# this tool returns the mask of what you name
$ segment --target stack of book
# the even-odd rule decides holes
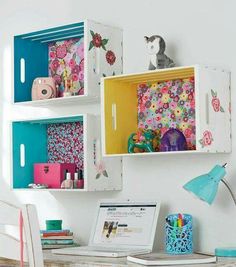
[[[41,240],[42,248],[45,249],[61,248],[74,246],[76,245],[74,241],[73,234],[70,230],[41,230],[40,232],[41,236]]]

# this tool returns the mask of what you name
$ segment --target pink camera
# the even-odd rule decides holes
[[[54,78],[47,77],[43,77],[41,78],[37,78],[33,81],[32,92],[32,100],[41,100],[53,98],[57,97],[57,92],[55,82],[53,79]]]

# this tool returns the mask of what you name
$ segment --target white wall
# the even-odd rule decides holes
[[[163,232],[164,216],[173,212],[187,212],[193,214],[195,221],[195,239],[196,247],[205,250],[212,250],[217,246],[229,246],[236,245],[236,210],[225,188],[221,186],[216,200],[211,207],[204,204],[193,198],[182,189],[182,185],[191,178],[207,171],[216,163],[228,162],[229,181],[236,193],[236,164],[235,140],[233,139],[233,153],[229,155],[194,155],[166,156],[149,158],[124,159],[124,188],[122,192],[90,193],[56,193],[52,194],[44,192],[13,192],[9,190],[10,176],[10,144],[9,119],[22,118],[26,116],[40,116],[44,115],[83,112],[85,108],[73,107],[39,111],[26,108],[14,108],[10,105],[12,85],[12,35],[75,22],[85,18],[90,18],[108,24],[124,28],[124,73],[146,70],[148,65],[143,35],[161,34],[167,42],[167,54],[175,59],[178,65],[186,65],[198,63],[222,67],[232,71],[233,137],[235,133],[236,112],[234,108],[235,101],[236,67],[236,20],[235,16],[236,4],[234,0],[223,1],[217,0],[171,0],[145,0],[141,1],[133,0],[102,0],[98,1],[86,0],[49,1],[15,0],[0,0],[0,82],[1,150],[1,176],[0,197],[14,201],[31,202],[37,205],[42,227],[45,219],[62,218],[66,227],[71,227],[82,245],[87,243],[91,224],[94,213],[96,201],[101,198],[157,198],[163,203],[158,228],[158,236],[155,248],[163,247]],[[98,108],[93,106],[90,108],[97,112]]]

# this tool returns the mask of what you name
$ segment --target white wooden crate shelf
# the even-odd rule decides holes
[[[173,154],[210,153],[227,153],[231,152],[230,87],[230,74],[228,71],[195,65],[194,66],[180,67],[144,72],[145,73],[130,74],[104,78],[102,82],[102,124],[103,156],[137,156]],[[157,148],[154,152],[132,153],[128,153],[128,139],[132,133],[136,133],[139,128],[158,131],[160,135],[160,143],[165,133],[171,128],[175,128],[182,132],[186,140],[186,147],[181,151],[176,149],[163,151]],[[171,145],[168,146],[172,149]]]

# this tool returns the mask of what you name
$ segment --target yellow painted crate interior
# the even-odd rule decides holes
[[[124,154],[128,153],[128,139],[131,133],[137,132],[138,126],[138,98],[137,89],[139,84],[143,83],[164,82],[170,80],[183,79],[187,79],[194,76],[194,67],[187,67],[189,68],[171,69],[148,72],[140,74],[119,76],[105,79],[104,82],[104,107],[105,119],[105,154]]]

